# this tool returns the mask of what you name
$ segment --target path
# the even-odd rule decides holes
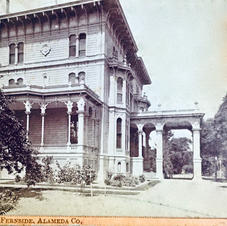
[[[226,203],[227,197],[227,186],[223,184],[207,181],[203,181],[199,183],[195,183],[191,181],[183,180],[165,180],[148,190],[140,193],[139,195],[106,195],[100,195],[93,197],[85,197],[73,192],[67,191],[42,191],[38,199],[34,197],[28,198],[22,198],[19,202],[15,210],[10,211],[8,215],[69,215],[67,216],[75,215],[80,216],[84,215],[97,216],[140,216],[173,217],[227,217],[227,207]]]

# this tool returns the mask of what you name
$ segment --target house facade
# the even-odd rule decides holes
[[[7,11],[0,16],[0,83],[3,93],[14,98],[14,102],[11,107],[26,129],[28,138],[32,143],[33,147],[40,151],[40,156],[51,156],[62,165],[68,162],[82,166],[89,165],[97,171],[99,179],[103,180],[107,171],[138,176],[143,174],[145,157],[144,151],[149,145],[149,135],[152,130],[157,130],[158,141],[156,159],[156,176],[163,178],[162,130],[166,128],[188,128],[193,132],[194,146],[194,168],[197,176],[201,178],[201,162],[199,144],[200,121],[203,115],[195,109],[189,112],[149,112],[150,103],[146,96],[142,94],[143,86],[152,83],[141,57],[137,55],[138,49],[120,4],[118,0],[77,0],[19,12],[8,13],[9,7],[6,0],[5,5]]]

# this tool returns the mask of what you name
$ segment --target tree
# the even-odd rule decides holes
[[[26,132],[19,120],[15,116],[13,111],[9,108],[9,104],[12,103],[12,100],[2,94],[1,90],[0,92],[0,152],[0,170],[6,169],[9,174],[16,173],[14,174],[21,173],[24,168],[26,174],[25,179],[28,185],[28,186],[35,183],[41,181],[41,166],[38,162],[37,152],[32,149],[31,144],[26,137]]]
[[[227,95],[223,98],[223,102],[220,106],[219,109],[214,118],[210,119],[207,120],[202,123],[201,140],[201,152],[203,159],[205,159],[203,166],[203,172],[210,172],[210,175],[214,170],[215,172],[215,178],[217,178],[217,163],[213,164],[211,158],[213,158],[213,163],[215,158],[217,162],[220,157],[226,158],[227,156]],[[209,161],[210,163],[206,162]]]
[[[181,173],[183,168],[188,169],[185,171],[191,171],[192,167],[192,152],[188,151],[190,150],[189,144],[191,143],[191,140],[185,137],[176,138],[172,137],[175,135],[169,130],[168,130],[164,132],[163,137],[164,158],[164,173],[165,177],[171,177],[173,173],[174,174],[179,174]],[[187,166],[186,168],[184,167]]]

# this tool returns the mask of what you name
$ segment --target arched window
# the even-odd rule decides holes
[[[76,35],[70,35],[69,40],[69,55],[70,57],[75,56],[76,56]]]
[[[126,166],[126,172],[129,172],[129,163],[127,161]]]
[[[123,83],[123,79],[119,77],[117,80],[117,103],[120,104],[122,103],[122,97]]]
[[[15,62],[15,44],[14,43],[10,45],[9,48],[9,64],[14,64]]]
[[[75,73],[70,73],[69,76],[68,82],[71,84],[75,84],[76,82],[76,78]]]
[[[83,33],[79,35],[79,56],[85,56],[86,54],[86,35],[87,34]]]
[[[120,172],[121,174],[121,162],[118,162],[117,169],[119,174]]]
[[[18,63],[23,63],[24,59],[24,43],[20,42],[19,44],[18,42]]]
[[[123,119],[119,118],[117,120],[117,129],[116,134],[117,138],[116,143],[116,148],[120,148],[119,149],[122,147],[122,120]]]
[[[93,112],[91,107],[89,107],[89,117],[92,117],[92,114]]]
[[[17,85],[22,86],[23,84],[23,79],[22,78],[18,78],[17,81]]]
[[[15,85],[15,80],[14,79],[10,79],[9,82],[9,86]]]
[[[85,72],[79,72],[78,75],[79,81],[80,83],[84,83],[85,79]]]

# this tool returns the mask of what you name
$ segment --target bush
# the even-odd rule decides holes
[[[15,180],[16,183],[18,183],[22,180],[20,176],[18,175],[16,175]]]
[[[142,175],[140,177],[139,175],[139,180],[141,183],[145,182],[145,177],[146,176]]]
[[[1,193],[0,194],[0,215],[6,214],[9,211],[14,208],[16,203],[18,199],[18,197],[14,192],[9,190],[6,190]]]
[[[76,167],[71,166],[71,163],[68,163],[62,167],[61,167],[59,163],[57,161],[57,166],[59,169],[57,175],[57,182],[60,183],[65,183],[82,184],[84,181],[86,185],[92,184],[91,183],[95,180],[96,176],[96,172],[91,167],[87,166],[84,166],[81,170],[80,166],[77,165]]]
[[[54,182],[54,172],[52,168],[51,169],[51,165],[53,162],[53,157],[51,156],[46,156],[48,157],[44,157],[42,160],[43,166],[42,164],[42,169],[43,177],[42,175],[43,182],[47,182],[52,183]]]
[[[108,172],[107,175],[107,177],[104,182],[105,182],[106,185],[109,185],[119,187],[126,186],[130,187],[134,187],[140,183],[142,180],[143,182],[145,181],[145,177],[143,176],[141,176],[141,180],[140,182],[139,178],[131,176],[127,176],[120,174],[118,174],[113,177],[108,176]]]

